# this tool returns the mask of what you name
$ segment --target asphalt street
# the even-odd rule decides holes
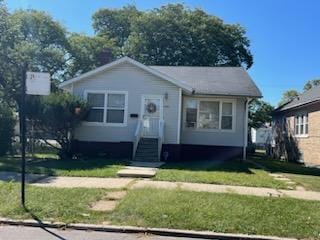
[[[142,234],[120,233],[96,232],[92,231],[68,230],[61,230],[48,228],[32,227],[10,226],[6,226],[2,225],[4,226],[0,226],[0,240],[175,240],[173,239],[181,240],[191,240],[191,238],[183,238],[160,236]]]

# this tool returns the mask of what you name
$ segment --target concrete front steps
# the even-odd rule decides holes
[[[141,138],[138,144],[137,150],[136,151],[135,156],[131,165],[124,168],[117,172],[118,177],[142,178],[151,178],[155,176],[157,171],[157,167],[161,166],[163,163],[160,162],[158,158],[158,139],[154,138]]]
[[[157,162],[159,161],[158,156],[158,139],[154,138],[141,138],[138,144],[134,159],[135,162]]]

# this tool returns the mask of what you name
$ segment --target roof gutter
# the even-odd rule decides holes
[[[248,95],[243,95],[227,94],[220,94],[222,93],[216,94],[203,94],[199,93],[199,95],[194,89],[190,95],[194,95],[198,97],[203,97],[214,96],[229,97],[246,98],[254,99],[257,98],[261,98],[264,96],[260,95],[258,96]]]
[[[320,98],[309,102],[307,102],[303,104],[293,106],[289,108],[282,110],[278,108],[285,106],[286,104],[275,109],[271,114],[273,116],[281,113],[290,111],[305,107],[316,103],[320,102]]]
[[[247,99],[246,97],[245,108],[245,113],[244,126],[244,130],[243,135],[244,133],[243,146],[243,160],[244,162],[247,158],[247,153],[248,137],[248,120],[249,106],[250,102],[254,99],[248,97]]]

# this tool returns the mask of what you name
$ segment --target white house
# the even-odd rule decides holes
[[[271,143],[273,138],[272,135],[272,127],[270,126],[263,126],[257,129],[252,128],[251,131],[251,133],[252,143],[256,144],[257,147],[265,147],[266,145]]]
[[[128,57],[124,57],[115,61],[62,83],[60,87],[71,93],[87,100],[91,106],[91,111],[86,121],[82,123],[75,133],[78,149],[84,151],[89,149],[127,157],[132,156],[138,161],[158,160],[162,157],[167,160],[198,158],[214,158],[223,154],[224,157],[243,153],[244,158],[247,144],[248,104],[253,98],[261,97],[261,93],[246,71],[241,67],[207,67],[173,66],[147,66]]]

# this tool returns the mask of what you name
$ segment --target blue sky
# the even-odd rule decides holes
[[[251,50],[254,56],[254,64],[248,71],[263,93],[265,101],[275,105],[280,99],[283,92],[288,89],[295,89],[302,91],[304,83],[308,80],[320,77],[320,16],[319,12],[320,6],[320,1],[315,0],[203,0],[168,1],[160,0],[56,0],[7,0],[7,4],[10,10],[21,8],[32,8],[46,11],[63,24],[69,31],[93,34],[91,16],[98,8],[118,8],[128,4],[133,4],[142,10],[146,10],[161,6],[168,3],[183,3],[191,8],[198,7],[213,15],[220,17],[227,23],[238,23],[246,28],[248,37],[251,41]]]

